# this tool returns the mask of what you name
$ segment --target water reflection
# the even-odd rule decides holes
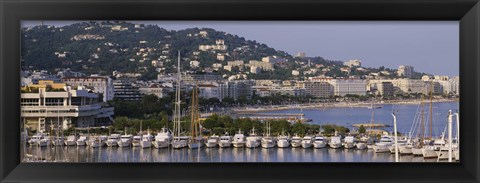
[[[37,147],[33,146],[25,149],[28,154],[40,159],[59,162],[65,160],[68,162],[163,162],[395,162],[395,155],[390,153],[375,153],[370,149],[361,150],[353,149],[336,149],[324,148],[320,149],[286,148],[272,148],[268,149],[260,148],[228,148],[174,149],[167,148],[163,149],[147,148],[145,149],[137,147],[132,148],[126,147],[122,148],[118,147],[103,147],[99,148],[79,147]],[[400,155],[398,159],[402,162],[437,162],[437,159],[425,159],[422,157],[415,157],[411,155]]]

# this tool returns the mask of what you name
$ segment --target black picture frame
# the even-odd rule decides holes
[[[0,182],[172,182],[292,182],[479,182],[480,169],[479,152],[479,96],[480,6],[477,0],[321,0],[162,0],[158,1],[148,0],[118,0],[114,1],[104,0],[2,0],[0,4],[1,27],[0,38],[1,42],[0,49],[0,178]],[[20,58],[20,20],[275,20],[413,20],[458,20],[460,24],[460,72],[461,82],[460,87],[461,155],[462,159],[460,163],[240,163],[71,163],[20,163],[20,122]]]

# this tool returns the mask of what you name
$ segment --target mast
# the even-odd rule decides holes
[[[430,91],[430,105],[429,114],[430,112],[429,117],[429,138],[432,139],[432,135],[433,123],[433,114],[432,109],[433,111],[432,107],[433,108],[432,106],[433,102],[433,91],[434,87],[433,86],[433,82],[431,82],[430,85],[431,86]]]
[[[180,84],[181,80],[180,63],[180,51],[178,51],[177,70],[177,83],[176,87],[175,104],[173,116],[174,128],[174,137],[179,137],[181,132],[180,117],[181,116],[180,111]]]
[[[422,93],[421,98],[421,121],[420,136],[421,142],[420,140],[420,145],[423,146],[424,136],[425,131],[424,118],[424,104],[423,99],[424,101],[424,96]]]

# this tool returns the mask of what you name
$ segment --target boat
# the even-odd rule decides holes
[[[301,137],[296,134],[294,134],[294,135],[291,139],[291,144],[292,148],[296,148],[301,146],[302,141]]]
[[[38,141],[37,142],[38,146],[43,147],[50,146],[51,144],[51,140],[49,136],[43,136],[43,138]]]
[[[303,137],[302,140],[301,145],[304,149],[311,148],[313,145],[313,137],[308,135],[307,135]]]
[[[52,142],[53,145],[56,146],[63,146],[65,141],[65,138],[63,137],[55,137],[53,141]]]
[[[69,135],[65,141],[65,145],[68,146],[72,146],[76,145],[76,141],[77,141],[76,135]]]
[[[86,146],[86,143],[88,140],[87,136],[82,135],[77,139],[76,144],[78,146]]]
[[[33,146],[34,145],[38,145],[38,141],[39,141],[45,137],[47,135],[43,133],[38,133],[34,135],[28,140],[29,145]]]
[[[142,140],[142,136],[140,135],[135,135],[134,137],[133,135],[132,143],[132,147],[140,147],[140,143]]]
[[[407,139],[403,138],[399,139],[398,138],[397,143],[399,151],[399,152],[401,155],[400,151],[400,147],[408,145],[407,144]],[[391,154],[395,154],[395,144],[394,144],[390,146],[389,149],[389,150]]]
[[[119,138],[121,139],[117,141],[118,146],[121,147],[130,147],[132,144],[132,140],[133,136],[130,134],[126,134],[126,133]]]
[[[233,138],[233,142],[232,143],[235,148],[241,148],[245,146],[246,140],[244,135],[241,131],[240,128],[238,132],[238,133],[235,134]]]
[[[106,144],[109,147],[118,146],[118,142],[120,139],[121,135],[119,134],[112,134],[109,136],[108,137]]]
[[[246,139],[246,147],[251,148],[255,148],[259,146],[260,146],[260,142],[261,138],[255,133],[255,127],[253,127],[251,132],[247,138]]]
[[[350,149],[355,147],[355,137],[353,136],[346,136],[344,139],[343,145],[345,149]]]
[[[328,144],[330,148],[336,149],[341,148],[343,144],[342,143],[341,136],[332,136],[330,139],[330,140],[329,144]]]
[[[272,148],[276,146],[276,140],[270,134],[271,129],[269,120],[265,122],[266,128],[266,132],[262,138],[261,143],[262,148]]]
[[[277,138],[277,147],[282,148],[286,148],[290,146],[290,140],[288,135],[285,135],[283,129],[282,131],[282,135],[279,135]]]
[[[373,149],[375,153],[383,153],[390,152],[389,147],[394,144],[394,140],[393,139],[390,135],[386,134],[385,134],[381,136],[380,142],[376,143],[373,147]]]
[[[219,147],[224,148],[230,147],[232,144],[232,137],[227,133],[225,134],[224,135],[220,137],[220,139],[219,144],[218,142]]]
[[[96,136],[89,138],[89,139],[88,143],[87,143],[89,147],[94,148],[103,147],[105,145],[105,141],[103,140],[102,139],[100,136]]]
[[[370,141],[370,137],[368,136],[364,136],[360,137],[360,140],[355,143],[356,148],[359,150],[367,149],[368,148],[367,145],[368,141]]]
[[[155,136],[155,141],[151,142],[154,147],[158,149],[161,148],[165,148],[169,146],[173,138],[172,134],[166,127],[162,128],[160,132]]]
[[[177,149],[184,148],[188,146],[188,142],[190,138],[186,136],[181,136],[182,131],[181,126],[181,92],[180,94],[181,90],[180,84],[181,86],[180,58],[180,51],[178,51],[177,70],[177,77],[175,95],[175,105],[173,115],[173,138],[171,142],[172,148]]]
[[[324,148],[328,145],[328,140],[322,135],[318,135],[316,136],[315,137],[313,142],[313,146],[315,149]]]
[[[150,130],[148,130],[148,133],[144,135],[141,136],[140,146],[143,148],[150,148],[152,145],[152,141],[153,137],[150,132]]]
[[[217,135],[214,134],[208,138],[206,144],[205,142],[206,147],[212,148],[210,147],[216,147],[218,144],[220,140],[220,137]]]
[[[192,93],[191,104],[192,102],[191,113],[191,134],[192,138],[188,141],[188,146],[190,149],[194,149],[203,147],[205,143],[205,139],[201,136],[201,132],[200,117],[198,103],[198,86],[194,86]],[[218,138],[215,145],[215,146],[218,145]]]

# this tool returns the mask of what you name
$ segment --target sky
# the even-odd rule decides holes
[[[352,59],[360,59],[363,67],[378,67],[382,66],[395,69],[400,65],[412,65],[416,71],[438,75],[459,76],[459,21],[453,21],[128,21],[133,23],[154,24],[169,30],[178,30],[195,27],[202,28],[210,28],[236,35],[265,44],[275,49],[285,51],[293,55],[300,51],[306,53],[308,57],[319,56],[332,60],[346,61]],[[79,21],[43,21],[46,25],[65,26]],[[39,25],[41,21],[22,21],[22,27]]]

